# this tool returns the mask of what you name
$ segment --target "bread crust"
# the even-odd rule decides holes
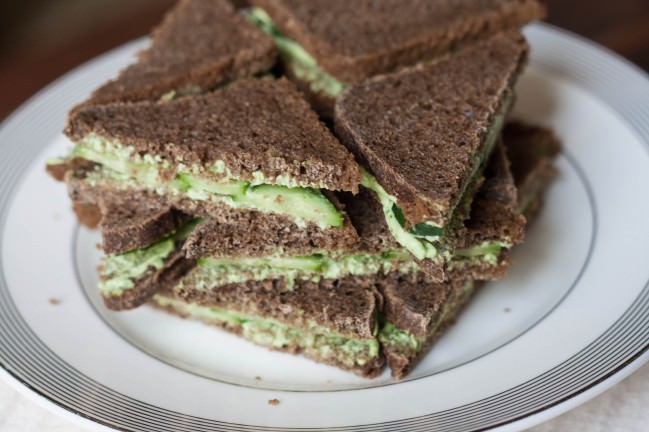
[[[181,164],[186,167],[204,166],[205,174],[217,180],[232,179],[258,182],[260,174],[268,185],[277,183],[279,178],[288,178],[292,184],[298,186],[357,192],[360,181],[360,173],[354,158],[322,123],[290,81],[283,79],[243,79],[209,94],[186,97],[170,101],[127,103],[117,103],[83,108],[71,114],[65,129],[66,135],[75,142],[93,134],[110,141],[118,141],[123,147],[132,147],[136,154],[159,157],[171,165],[163,174],[170,177],[174,175]],[[209,169],[223,163],[225,169],[220,172]]]
[[[395,197],[407,220],[413,224],[430,221],[444,227],[448,221],[452,210],[459,201],[473,174],[476,156],[484,152],[485,138],[505,98],[511,94],[511,89],[526,59],[527,45],[520,33],[512,32],[497,35],[451,57],[446,57],[430,64],[417,66],[400,73],[376,77],[345,90],[336,102],[334,124],[337,135],[356,157],[359,162],[371,172],[386,191]]]
[[[309,255],[325,251],[331,253],[343,253],[354,251],[359,240],[357,233],[346,215],[344,226],[339,228],[322,228],[313,223],[298,227],[292,224],[286,224],[285,217],[255,212],[248,212],[247,217],[238,218],[237,222],[222,223],[214,219],[210,219],[197,226],[184,245],[186,255],[191,258],[210,256],[215,257],[235,257],[292,256]]]
[[[519,122],[509,122],[503,133],[506,144],[507,155],[512,162],[512,172],[518,192],[518,209],[524,211],[529,220],[533,219],[540,207],[543,199],[542,195],[545,188],[557,174],[556,168],[552,166],[552,160],[561,152],[561,145],[558,139],[550,129]],[[530,202],[527,208],[522,208],[526,202]]]
[[[424,59],[431,59],[465,44],[484,39],[498,32],[521,27],[532,20],[541,19],[545,16],[545,7],[537,0],[504,0],[437,2],[422,0],[404,2],[400,0],[367,1],[325,0],[250,0],[251,4],[265,10],[283,34],[296,41],[315,58],[320,67],[343,83],[356,83],[368,77],[394,71],[401,67],[414,64]]]
[[[457,279],[439,284],[430,284],[421,280],[413,279],[407,282],[396,285],[389,283],[381,287],[381,291],[385,298],[386,306],[385,310],[386,318],[389,322],[396,323],[397,328],[408,332],[424,342],[415,351],[410,347],[396,346],[388,344],[382,344],[382,349],[391,370],[392,377],[399,380],[408,374],[425,355],[435,343],[455,321],[470,299],[481,284],[476,282],[473,288],[465,288],[465,280]]]
[[[117,78],[106,83],[94,91],[90,99],[72,110],[77,111],[83,107],[120,101],[157,100],[171,90],[181,94],[185,91],[192,93],[207,91],[232,80],[270,70],[277,58],[274,43],[270,37],[252,26],[241,17],[227,0],[180,0],[165,16],[162,22],[152,31],[151,46],[138,54],[137,61],[121,71]]]
[[[148,246],[176,229],[193,217],[200,217],[210,219],[198,226],[188,239],[185,251],[189,257],[243,253],[254,256],[284,248],[296,251],[306,251],[315,249],[348,250],[358,242],[358,234],[345,214],[343,226],[322,228],[312,221],[298,227],[292,217],[275,213],[265,213],[253,209],[233,208],[219,201],[198,201],[172,194],[161,195],[143,188],[116,188],[114,183],[96,184],[92,185],[84,181],[86,170],[69,170],[65,177],[71,201],[98,206],[106,219],[101,224],[104,241],[103,248],[106,253],[137,249]],[[121,214],[130,214],[132,219],[126,219],[127,225],[120,221]],[[111,213],[116,207],[120,208],[117,213]],[[241,227],[247,227],[247,232],[243,232]]]
[[[319,325],[332,330],[344,336],[354,338],[373,338],[376,320],[376,312],[380,304],[373,277],[349,276],[337,280],[323,279],[317,282],[297,280],[290,286],[283,278],[223,285],[211,290],[197,289],[186,283],[175,287],[174,294],[186,302],[236,311],[244,315],[270,318],[291,326],[305,329],[309,327],[308,321],[313,321]]]
[[[301,355],[317,362],[330,365],[345,370],[349,371],[366,378],[374,378],[382,373],[385,362],[385,357],[381,354],[363,365],[356,364],[352,367],[346,364],[331,358],[320,355],[312,350],[304,349],[295,343],[288,343],[281,346],[277,346],[261,345],[269,349],[294,355]],[[238,336],[242,336],[243,332],[242,326],[220,321],[206,319],[201,320],[206,324],[215,326]],[[157,309],[163,310],[183,318],[190,318],[188,315],[170,306],[161,306],[153,301],[149,303]]]
[[[114,294],[102,293],[103,300],[107,308],[116,311],[128,310],[133,309],[149,301],[156,293],[171,290],[174,285],[195,265],[195,261],[186,259],[180,251],[180,243],[176,243],[176,250],[165,260],[162,268],[157,270],[151,267],[143,276],[134,281],[134,287],[126,290],[119,294]]]

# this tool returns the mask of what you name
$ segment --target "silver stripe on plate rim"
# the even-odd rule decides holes
[[[649,281],[639,295],[615,324],[589,345],[561,364],[533,379],[504,392],[476,402],[444,411],[392,422],[325,429],[338,431],[419,430],[462,431],[487,428],[510,423],[554,406],[585,391],[619,371],[649,349],[649,316],[645,313],[649,308]],[[0,366],[21,383],[59,406],[88,419],[121,430],[156,431],[271,431],[286,430],[303,431],[326,430],[314,428],[279,428],[236,424],[185,415],[153,406],[123,395],[87,377],[63,361],[34,334],[13,303],[0,263]],[[618,113],[645,144],[649,155],[649,108],[644,104],[649,96],[649,81],[643,71],[623,60],[611,61],[611,54],[580,38],[546,24],[536,24],[527,29],[528,33],[551,42],[552,49],[544,53],[544,60],[533,59],[534,63],[590,91]],[[34,104],[33,99],[7,119],[0,130],[0,174],[0,245],[9,206],[22,175],[34,158],[61,128],[58,117],[52,109],[35,119],[26,111]],[[101,64],[102,57],[67,75],[37,95],[39,111],[64,101],[68,107],[73,103],[66,91],[85,80],[92,70]],[[15,142],[24,127],[30,127],[30,142]],[[621,92],[614,82],[624,82],[629,91]],[[564,65],[571,65],[571,75],[565,72]]]

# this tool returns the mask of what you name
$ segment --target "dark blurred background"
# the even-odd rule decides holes
[[[78,65],[114,47],[145,34],[159,21],[166,10],[173,4],[174,0],[1,0],[0,4],[0,119],[2,119],[34,93],[59,76]],[[619,53],[649,72],[649,0],[546,0],[549,11],[548,22],[585,36]]]

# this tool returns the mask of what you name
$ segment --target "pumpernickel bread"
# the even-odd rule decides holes
[[[373,278],[367,278],[351,276],[336,280],[322,280],[317,283],[306,281],[297,281],[290,286],[282,279],[224,285],[214,290],[201,290],[179,284],[174,290],[175,297],[187,303],[220,309],[234,315],[239,315],[276,322],[299,330],[313,337],[319,333],[356,340],[365,341],[378,347],[378,343],[375,338],[378,311],[381,307],[381,297],[374,287]],[[262,342],[253,340],[267,347],[297,354],[301,354],[314,360],[339,367],[367,377],[373,377],[381,372],[384,362],[383,356],[378,351],[366,362],[343,362],[335,360],[344,352],[325,353],[302,346],[294,341],[281,342],[267,339]],[[213,322],[232,332],[239,333],[241,324],[221,321]]]
[[[505,276],[510,263],[509,252],[511,247],[523,242],[526,224],[526,218],[517,212],[517,192],[504,145],[501,140],[495,149],[485,169],[485,182],[478,191],[471,206],[469,217],[464,222],[463,227],[455,232],[452,241],[454,250],[460,250],[474,248],[486,243],[497,243],[509,245],[501,250],[494,262],[486,262],[481,259],[466,258],[456,255],[454,259],[447,264],[446,271],[452,277],[459,274],[464,279],[487,280],[497,280]]]
[[[546,128],[518,122],[510,122],[502,133],[506,142],[507,154],[512,163],[512,172],[518,192],[518,199],[517,210],[522,213],[529,219],[533,219],[542,204],[543,196],[543,190],[557,174],[556,168],[552,164],[552,160],[561,152],[561,144],[552,131]]]
[[[101,223],[104,253],[117,253],[145,247],[177,228],[189,219],[188,215],[205,218],[205,222],[198,226],[186,241],[185,252],[188,257],[196,258],[207,255],[219,255],[245,252],[250,256],[285,248],[292,250],[311,250],[316,249],[347,250],[358,242],[358,236],[348,217],[344,214],[345,224],[341,227],[321,227],[311,221],[298,226],[292,218],[281,214],[261,212],[253,209],[230,207],[218,201],[197,201],[173,194],[160,195],[145,188],[136,188],[107,180],[103,182],[86,182],[87,169],[68,170],[65,178],[70,198],[75,203],[97,206],[103,219]],[[121,215],[129,216],[120,222]]]
[[[531,21],[545,17],[545,9],[537,0],[437,1],[416,0],[404,2],[400,0],[360,1],[334,0],[250,0],[251,4],[266,11],[281,32],[298,43],[315,58],[319,66],[340,81],[347,83],[356,83],[368,77],[393,71],[398,68],[416,63],[450,51],[465,43],[482,39],[501,31],[518,28]]]
[[[139,193],[128,196],[121,196],[118,202],[104,203],[100,225],[102,236],[102,247],[105,253],[123,253],[148,246],[174,231],[191,220],[191,216],[180,211],[159,200],[157,196],[153,196],[151,200],[141,199],[151,195]]]
[[[388,281],[379,287],[385,299],[385,316],[387,321],[391,323],[396,320],[400,323],[396,325],[400,331],[405,332],[418,341],[417,345],[392,343],[382,340],[382,349],[391,372],[392,378],[401,379],[408,374],[454,322],[480,284],[461,280],[446,281],[442,283],[433,284],[418,280],[416,275],[407,280]]]
[[[69,119],[65,132],[74,142],[93,134],[131,148],[136,152],[162,158],[171,165],[168,175],[172,175],[180,163],[189,166],[211,167],[221,162],[225,167],[221,173],[210,171],[213,177],[255,181],[262,175],[265,183],[273,184],[278,177],[289,178],[300,186],[357,192],[361,176],[353,157],[325,127],[289,81],[285,79],[245,79],[206,95],[192,96],[170,101],[108,104],[83,108],[73,113]]]
[[[91,203],[72,201],[72,208],[80,224],[90,229],[97,229],[101,220],[101,209],[96,205]]]
[[[245,21],[227,0],[181,0],[167,14],[161,24],[152,31],[151,47],[139,53],[137,61],[122,71],[117,78],[98,88],[82,106],[102,104],[118,101],[156,100],[170,92],[180,95],[207,91],[229,81],[269,70],[275,62],[277,55],[272,39]]]
[[[374,174],[383,188],[395,197],[407,220],[413,224],[428,220],[444,226],[467,186],[479,162],[476,158],[484,149],[485,139],[505,99],[511,95],[513,85],[526,58],[527,44],[519,32],[507,32],[477,43],[453,56],[444,57],[431,64],[421,65],[403,72],[374,78],[349,88],[338,98],[335,111],[335,130],[340,139],[356,156],[359,161]]]
[[[241,257],[292,256],[309,255],[326,251],[334,253],[342,253],[354,250],[359,238],[353,226],[345,214],[345,225],[340,228],[322,228],[313,223],[306,223],[303,227],[285,223],[287,219],[279,215],[249,211],[245,216],[230,222],[222,223],[214,219],[209,219],[197,226],[184,245],[186,255],[191,258],[210,256],[215,257]]]
[[[157,269],[152,267],[148,268],[144,275],[134,281],[134,287],[117,293],[102,292],[102,298],[107,308],[113,310],[117,311],[134,309],[149,301],[156,293],[167,290],[171,290],[176,283],[195,265],[195,261],[186,259],[180,250],[181,243],[176,245],[176,250],[164,260],[163,268]]]
[[[209,290],[196,289],[186,284],[177,285],[174,289],[175,294],[184,301],[236,311],[245,314],[271,318],[295,327],[306,327],[308,320],[347,336],[369,338],[373,337],[376,317],[375,313],[379,303],[372,278],[349,276],[338,280],[322,279],[318,282],[297,279],[293,285],[287,284],[283,278],[263,281],[248,281],[244,283],[223,285],[217,289]]]

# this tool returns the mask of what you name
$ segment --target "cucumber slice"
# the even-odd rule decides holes
[[[186,173],[178,173],[177,178],[182,183],[182,187],[189,197],[195,199],[207,199],[212,194],[231,196],[236,197],[244,194],[248,186],[248,182],[235,180],[226,180],[217,182],[209,179],[197,177]]]
[[[440,237],[444,235],[444,229],[436,226],[425,223],[419,223],[413,227],[410,232],[414,235],[418,237]]]
[[[500,242],[490,242],[486,241],[479,245],[461,249],[457,249],[454,253],[454,255],[462,257],[477,257],[491,255],[498,255],[502,249],[508,247],[508,245],[504,243]]]
[[[397,221],[401,227],[405,227],[406,221],[405,217],[400,207],[398,207],[395,202],[392,206],[392,211]]]
[[[234,206],[241,205],[292,216],[296,218],[296,223],[302,224],[306,221],[313,221],[323,228],[328,226],[341,227],[344,222],[342,215],[319,190],[299,187],[290,188],[285,186],[264,184],[251,187],[249,181],[231,180],[216,181],[193,172],[180,172],[172,179],[163,179],[160,174],[161,170],[172,168],[170,163],[157,156],[135,154],[132,148],[122,146],[116,142],[112,143],[97,137],[90,136],[75,147],[71,155],[94,161],[119,174],[126,180],[134,180],[142,185],[158,190],[180,192],[186,194],[190,199],[207,200],[214,196],[229,197],[228,204]]]
[[[309,188],[289,188],[284,186],[270,185],[249,186],[244,195],[232,198],[237,202],[247,204],[279,213],[290,214],[298,218],[329,226],[339,227],[343,226],[343,218],[341,214],[335,207],[320,191]]]
[[[288,269],[316,271],[321,270],[323,262],[322,256],[314,255],[310,256],[282,257],[268,259],[268,264],[273,267]]]

